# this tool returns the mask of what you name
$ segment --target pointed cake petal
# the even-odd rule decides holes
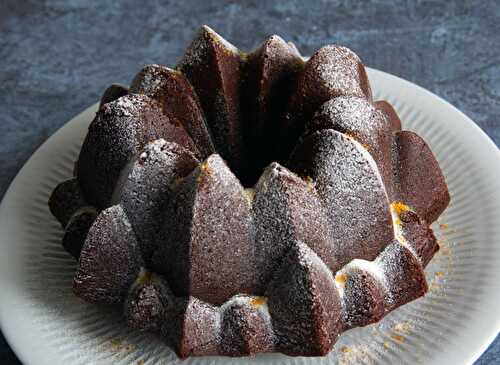
[[[217,151],[223,158],[227,160],[232,169],[239,172],[243,159],[242,140],[242,128],[240,120],[240,100],[241,58],[238,50],[207,26],[203,26],[195,39],[188,49],[177,67],[187,78],[196,91],[206,116],[209,128],[214,138],[214,143]]]
[[[449,204],[450,197],[444,177],[438,163],[430,149],[423,139],[413,132],[407,131],[396,132],[396,160],[394,168],[395,177],[396,191],[392,199],[403,202],[409,206],[422,218],[429,223],[434,222]]]
[[[164,278],[143,269],[132,286],[125,302],[124,311],[128,325],[134,329],[142,331],[155,331],[160,330],[165,320],[167,320],[168,314],[173,308],[176,301],[171,292]]]
[[[159,65],[148,65],[141,70],[136,76],[132,82],[130,89],[131,93],[145,94],[158,101],[160,104],[164,113],[172,120],[176,120],[181,124],[191,137],[200,152],[200,157],[204,159],[216,151],[210,135],[200,103],[192,87],[185,76],[181,72]]]
[[[89,232],[79,258],[79,262],[73,285],[73,290],[77,296],[89,302],[110,304],[122,302],[127,294],[129,288],[136,278],[143,263],[135,236],[123,210],[118,204],[101,212],[92,226]]]
[[[335,259],[340,268],[356,257],[368,260],[374,259],[378,254],[393,238],[393,225],[387,195],[375,162],[368,152],[355,140],[333,130],[323,130],[306,137],[302,143],[294,150],[289,163],[290,168],[301,176],[309,176],[312,180],[319,195],[328,213],[334,236],[334,244],[336,248]]]
[[[175,313],[170,313],[166,319],[162,328],[162,334],[175,350],[177,354],[180,358],[185,358],[191,356],[209,356],[219,354],[220,314],[217,307],[213,306],[193,297],[180,299]]]
[[[340,299],[331,272],[316,254],[304,244],[300,243],[292,248],[267,289],[268,305],[277,341],[277,350],[289,355],[314,356],[321,356],[326,354],[330,351],[338,336],[342,327],[341,311],[342,312]]]
[[[81,208],[74,213],[66,226],[62,242],[62,244],[66,251],[70,253],[74,258],[78,260],[81,251],[90,228],[97,217],[98,213],[94,207],[87,206]]]
[[[101,209],[105,208],[110,205],[111,197],[121,171],[125,166],[143,147],[147,142],[161,138],[177,143],[197,154],[197,150],[188,134],[180,125],[176,124],[162,113],[158,102],[144,95],[130,94],[105,105],[99,110],[94,120],[91,124],[78,159],[76,173],[81,187],[89,202]]]
[[[247,356],[265,352],[272,352],[274,347],[274,333],[272,328],[271,319],[268,311],[266,298],[260,297],[238,296],[231,299],[221,307],[220,353],[225,356]]]
[[[355,259],[335,275],[335,280],[336,284],[341,294],[343,305],[343,316],[344,330],[367,325],[379,321],[385,313],[385,302],[384,304],[385,291],[383,274],[377,266],[372,262],[364,260]]]
[[[49,199],[48,205],[51,212],[61,224],[62,227],[65,228],[72,215],[79,209],[88,205],[84,197],[83,193],[77,180],[74,178],[63,182],[56,186]]]
[[[119,84],[112,84],[105,90],[101,98],[99,108],[102,108],[103,105],[110,102],[114,101],[123,96],[127,95],[129,92],[128,88]]]
[[[432,230],[428,225],[428,223],[421,218],[406,205],[400,202],[393,202],[391,205],[391,210],[395,218],[394,222],[395,228],[396,238],[409,246],[413,253],[417,256],[424,267],[428,264],[434,255],[439,250],[439,246],[436,238]]]
[[[252,226],[251,207],[243,187],[219,155],[212,155],[178,185],[173,198],[170,218],[165,221],[165,232],[157,252],[153,260],[157,270],[165,274],[175,294],[179,296],[191,295],[212,304],[219,305],[236,294],[256,292],[256,269],[254,261],[254,243],[252,237]]]
[[[255,252],[261,285],[267,285],[273,274],[290,248],[300,242],[304,242],[323,259],[327,266],[334,268],[338,266],[335,260],[335,247],[326,212],[314,187],[277,163],[273,163],[266,168],[255,188],[255,197],[253,201],[253,211],[255,231]]]
[[[383,179],[384,185],[389,196],[392,196],[393,186],[392,159],[392,148],[393,138],[392,127],[388,119],[367,100],[356,96],[340,96],[324,103],[319,109],[312,120],[306,124],[306,135],[319,130],[328,129],[332,129],[345,134],[353,138],[364,146],[372,156],[376,163]]]
[[[193,154],[178,144],[160,139],[149,143],[145,147],[122,171],[115,190],[113,199],[115,203],[120,202],[136,234],[144,259],[148,264],[157,243],[157,236],[165,218],[165,211],[172,197],[173,184],[186,176],[198,166],[199,162]]]
[[[284,134],[285,142],[283,146],[283,153],[289,153],[298,138],[304,130],[304,124],[310,120],[321,105],[325,102],[339,96],[355,96],[371,100],[371,90],[364,66],[358,56],[348,48],[335,45],[329,45],[318,49],[307,62],[297,81],[296,88],[289,101],[286,114],[282,121],[282,130]]]
[[[388,101],[382,100],[380,101],[375,101],[374,104],[375,108],[376,108],[382,112],[388,120],[394,132],[401,131],[402,127],[401,125],[401,121],[397,113],[394,108]]]
[[[375,264],[382,270],[384,278],[384,282],[386,290],[385,299],[385,309],[387,313],[399,307],[424,295],[427,291],[427,284],[423,268],[419,260],[412,252],[408,246],[397,241],[395,241],[389,245],[385,249],[375,261]]]

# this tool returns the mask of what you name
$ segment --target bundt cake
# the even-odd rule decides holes
[[[113,84],[104,93],[97,114],[91,124],[75,165],[74,178],[56,186],[48,205],[65,230],[63,246],[78,262],[73,288],[76,295],[89,302],[122,305],[127,322],[133,329],[158,332],[181,357],[210,355],[243,356],[264,352],[278,352],[295,356],[318,356],[327,354],[343,331],[379,321],[386,313],[427,293],[424,268],[439,248],[430,226],[445,209],[450,200],[444,177],[428,145],[415,133],[401,130],[401,120],[387,101],[373,101],[367,74],[359,58],[346,47],[326,45],[305,62],[294,45],[274,35],[251,53],[242,53],[205,25],[174,70],[160,65],[148,65],[135,76],[129,88]]]

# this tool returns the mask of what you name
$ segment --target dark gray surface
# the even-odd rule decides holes
[[[200,25],[206,23],[241,48],[247,50],[254,47],[268,35],[276,33],[296,43],[305,56],[326,43],[339,43],[349,47],[359,54],[366,64],[410,80],[436,93],[456,106],[480,125],[498,145],[500,141],[500,6],[497,1],[409,1],[381,0],[368,2],[346,1],[289,1],[246,1],[244,5],[235,2],[203,0],[183,1],[112,1],[108,2],[80,0],[38,1],[0,0],[0,197],[4,193],[14,176],[37,147],[69,119],[96,101],[105,87],[112,82],[128,83],[141,66],[148,63],[174,64]],[[500,364],[500,342],[498,338],[477,364]],[[0,364],[14,364],[19,363],[0,334]]]

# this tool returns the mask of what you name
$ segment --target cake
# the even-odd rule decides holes
[[[428,145],[415,133],[401,129],[401,120],[388,101],[374,101],[365,69],[358,56],[347,48],[331,44],[321,48],[306,62],[293,44],[273,35],[252,53],[243,53],[204,25],[175,69],[149,64],[134,77],[129,88],[113,84],[104,93],[96,115],[90,126],[74,168],[74,178],[57,185],[49,201],[50,210],[64,228],[63,246],[78,262],[73,288],[76,295],[88,302],[122,306],[127,323],[133,330],[158,332],[180,357],[213,355],[244,356],[265,352],[278,352],[293,356],[322,356],[328,354],[343,331],[379,321],[389,312],[424,295],[428,289],[423,270],[439,247],[430,226],[446,208],[450,199],[443,174]]]

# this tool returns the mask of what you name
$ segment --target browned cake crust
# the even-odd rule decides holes
[[[129,92],[128,88],[119,84],[112,84],[105,90],[101,98],[99,107],[100,109],[103,105],[116,100],[123,96],[127,95]]]
[[[158,332],[180,357],[213,355],[248,356],[263,352],[279,352],[293,356],[321,356],[329,353],[342,331],[376,322],[389,312],[424,295],[427,290],[424,269],[439,248],[430,226],[447,207],[450,198],[441,168],[426,143],[415,133],[401,130],[401,122],[394,108],[386,101],[373,102],[366,72],[359,58],[349,49],[335,45],[323,46],[305,63],[294,45],[272,35],[257,50],[243,54],[208,27],[203,27],[175,70],[159,65],[147,65],[135,76],[129,89],[114,84],[104,92],[100,107],[86,137],[75,168],[76,177],[57,186],[49,200],[49,208],[65,230],[63,246],[78,262],[73,288],[76,295],[88,302],[121,305],[128,325],[135,330]]]
[[[216,151],[212,142],[212,138],[208,129],[202,108],[192,86],[189,83],[185,75],[178,71],[159,65],[148,65],[139,72],[131,83],[130,93],[144,94],[156,100],[160,103],[162,110],[170,119],[175,120],[181,125],[191,137],[200,153],[200,157],[204,159]]]
[[[397,158],[394,171],[395,174],[394,179],[400,190],[395,194],[394,199],[405,202],[414,209],[419,216],[429,223],[434,222],[448,206],[450,198],[447,186],[444,177],[438,164],[432,152],[425,142],[416,134],[410,131],[401,131],[396,134],[396,139],[395,148],[397,152]]]
[[[356,96],[371,100],[371,91],[365,69],[358,56],[348,48],[335,45],[328,45],[315,52],[305,65],[304,70],[300,74],[296,83],[295,89],[288,103],[287,111],[282,120],[281,128],[283,141],[282,146],[282,152],[286,155],[291,149],[304,130],[304,126],[323,103],[338,96]]]
[[[130,159],[140,152],[142,148],[147,142],[160,138],[176,143],[198,154],[198,151],[192,140],[183,127],[163,113],[158,102],[144,95],[129,94],[103,106],[98,112],[94,120],[91,124],[78,159],[76,175],[87,200],[92,204],[100,208],[104,208],[110,204],[113,191],[121,171]]]
[[[376,101],[373,103],[376,108],[382,112],[390,123],[394,132],[400,131],[402,129],[401,122],[401,121],[394,108],[390,103],[384,100],[380,100],[382,101]]]
[[[333,232],[328,220],[327,215],[317,191],[310,181],[305,181],[287,169],[277,163],[273,163],[268,166],[255,186],[253,204],[255,254],[259,268],[258,272],[260,289],[256,294],[261,294],[279,266],[283,257],[291,247],[299,242],[306,242],[320,256],[327,266],[333,269],[339,266],[335,254],[336,249]]]
[[[48,203],[51,212],[61,224],[63,228],[67,225],[72,215],[79,209],[88,205],[81,190],[77,179],[70,179],[59,184],[52,193]]]
[[[343,134],[332,129],[327,129],[314,133],[306,138],[293,152],[289,164],[290,168],[302,176],[309,176],[314,182],[320,198],[328,208],[326,213],[332,228],[333,234],[334,254],[336,265],[331,269],[335,272],[354,258],[374,259],[378,254],[391,240],[393,236],[393,229],[388,197],[374,161],[361,144]]]
[[[147,144],[141,153],[133,158],[123,170],[113,193],[113,201],[121,204],[131,224],[140,245],[142,254],[148,265],[152,264],[150,259],[158,244],[158,234],[166,218],[165,213],[173,194],[173,186],[181,179],[188,175],[193,169],[197,167],[199,162],[193,154],[176,143],[168,142],[161,139]]]
[[[188,48],[184,56],[177,67],[188,79],[197,93],[206,116],[208,124],[213,136],[215,146],[219,154],[226,159],[233,170],[240,172],[241,164],[243,160],[242,133],[242,127],[240,123],[240,86],[242,62],[238,50],[209,28],[205,26],[201,28],[196,38]]]
[[[70,253],[75,259],[78,259],[89,231],[95,220],[98,214],[97,210],[93,207],[89,206],[85,206],[76,211],[69,220],[65,228],[65,232],[62,240],[62,244],[66,251]]]
[[[125,298],[131,285],[137,276],[143,263],[142,257],[134,234],[121,206],[115,205],[103,211],[96,220],[89,231],[84,247],[80,255],[78,268],[74,279],[73,288],[76,295],[90,302],[111,304],[116,303],[121,303]]]
[[[160,273],[165,274],[175,294],[182,296],[192,295],[207,302],[219,305],[229,298],[237,294],[255,292],[256,284],[256,266],[254,262],[254,247],[252,235],[252,226],[251,207],[244,190],[236,177],[222,159],[217,155],[212,155],[183,180],[179,184],[171,200],[172,206],[169,212],[170,220],[165,221],[164,232],[155,257],[153,257],[155,267]]]

